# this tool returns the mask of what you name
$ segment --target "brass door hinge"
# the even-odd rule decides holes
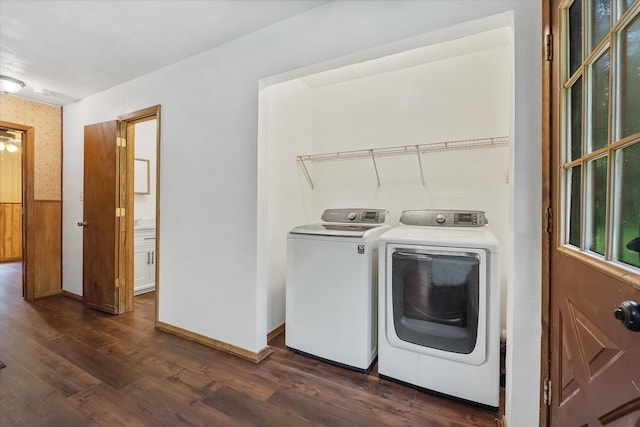
[[[549,406],[551,405],[552,393],[552,382],[549,378],[545,378],[544,383],[544,392],[543,396],[545,405]]]
[[[125,208],[116,208],[116,212],[115,216],[118,218],[125,217]]]
[[[553,37],[551,33],[545,35],[545,57],[546,61],[552,61],[553,59]]]
[[[126,147],[126,139],[122,137],[117,137],[116,140],[116,146],[119,147]]]
[[[115,281],[115,288],[119,288],[124,285],[124,279],[120,278],[116,278]]]
[[[552,233],[553,229],[553,218],[552,209],[553,208],[549,207],[547,209],[547,227],[546,229],[547,233]]]

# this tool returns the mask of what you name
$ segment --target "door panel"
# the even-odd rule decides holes
[[[119,149],[116,145],[118,133],[118,121],[108,122],[85,126],[84,147],[84,202],[83,206],[85,226],[83,228],[83,303],[89,307],[110,313],[120,313],[119,288],[115,285],[120,272],[119,261],[120,219],[116,217],[116,209],[119,205]]]
[[[611,11],[618,2],[579,0],[571,1],[551,0],[551,27],[555,42],[551,74],[551,111],[550,184],[553,224],[550,241],[550,306],[551,398],[550,425],[559,427],[586,426],[640,426],[640,333],[626,329],[614,315],[616,309],[624,300],[640,301],[640,275],[637,270],[615,264],[611,239],[598,241],[588,233],[597,230],[604,239],[610,228],[615,198],[607,192],[600,200],[596,191],[586,191],[590,179],[584,166],[601,158],[613,158],[617,149],[637,140],[638,135],[622,140],[616,139],[615,131],[606,126],[618,112],[606,103],[590,104],[596,99],[590,91],[577,98],[571,95],[577,90],[595,91],[598,63],[594,61],[593,75],[587,65],[600,51],[604,51],[617,42],[613,31],[619,31],[621,24],[612,29],[612,35],[594,34],[594,41],[580,43],[583,32],[561,27],[561,8],[571,8],[573,13],[564,23],[570,26],[599,29],[598,25],[587,24],[589,17],[611,5]],[[615,190],[612,160],[603,170],[602,187],[611,192]],[[567,58],[566,67],[574,77],[561,80],[562,59]],[[608,86],[603,94],[616,100],[620,93],[613,85],[610,96]],[[565,180],[576,187],[564,186],[575,198],[563,193],[563,173]],[[640,183],[633,182],[635,195],[640,193]],[[601,203],[598,209],[590,209],[590,203]],[[582,167],[584,176],[571,174]],[[639,5],[636,0],[631,8],[637,12]],[[563,36],[568,38],[568,44],[563,47]],[[600,144],[590,149],[589,141]],[[592,128],[600,129],[604,132],[601,136]],[[589,225],[590,215],[603,223],[594,220]],[[592,48],[583,54],[584,46]],[[562,138],[566,138],[571,142],[566,145]],[[596,153],[589,158],[589,149]]]
[[[554,251],[552,270],[552,377],[556,391],[552,397],[552,426],[591,426],[608,425],[635,426],[640,424],[640,333],[627,330],[614,316],[614,310],[623,300],[640,300],[640,291],[624,283],[619,283],[613,278],[563,254]],[[621,417],[635,422],[628,424],[622,423]]]

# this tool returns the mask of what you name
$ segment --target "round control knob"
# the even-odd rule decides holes
[[[348,219],[351,221],[355,220],[356,218],[356,213],[352,212],[351,211],[348,215]]]
[[[435,219],[438,224],[443,224],[446,220],[445,216],[442,214],[438,214]]]

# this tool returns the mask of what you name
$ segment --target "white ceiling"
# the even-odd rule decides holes
[[[17,96],[55,105],[64,105],[146,74],[238,37],[323,4],[328,0],[105,0],[98,1],[80,0],[0,0],[0,74],[22,80],[26,85]],[[37,90],[45,90],[49,95],[38,94]]]

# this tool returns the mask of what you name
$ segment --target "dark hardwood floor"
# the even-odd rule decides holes
[[[28,303],[21,297],[21,269],[19,263],[0,264],[0,360],[7,366],[0,370],[0,425],[7,426],[297,426],[317,425],[336,426],[414,426],[433,427],[495,426],[498,414],[435,396],[378,378],[376,370],[366,376],[290,352],[284,347],[284,337],[278,336],[271,344],[276,352],[259,365],[154,329],[154,295],[136,296],[134,312],[118,316],[107,315],[83,307],[81,303],[62,296],[55,296]]]

